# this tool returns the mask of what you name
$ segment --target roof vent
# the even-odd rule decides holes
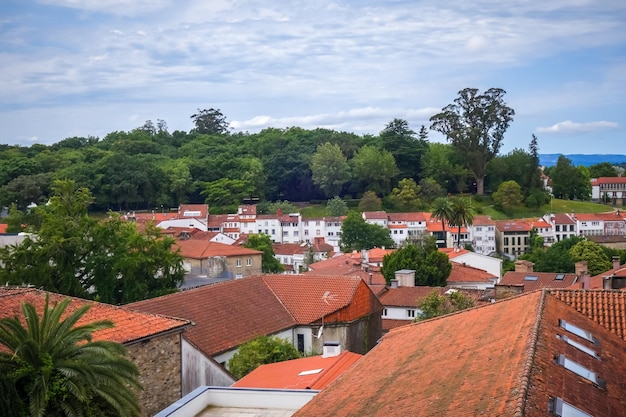
[[[330,342],[325,342],[323,346],[323,352],[322,356],[323,358],[334,357],[338,356],[341,352],[341,347],[339,342],[335,341],[328,341]]]

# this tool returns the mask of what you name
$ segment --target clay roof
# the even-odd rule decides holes
[[[524,285],[524,292],[529,292],[543,288],[566,288],[574,284],[577,280],[576,274],[570,273],[536,272],[521,272],[507,271],[498,284],[505,285]]]
[[[304,275],[331,276],[335,276],[339,275],[343,276],[358,277],[367,283],[376,295],[385,288],[386,281],[379,268],[369,267],[365,271],[361,266],[361,259],[360,252],[355,253],[340,254],[332,258],[317,262],[309,265],[310,271],[304,273]]]
[[[551,294],[575,309],[580,313],[595,321],[614,334],[626,341],[626,290],[550,290]]]
[[[385,333],[393,329],[414,323],[414,320],[408,320],[388,319],[384,319],[383,317],[382,322],[382,327],[383,333]]]
[[[185,338],[207,355],[212,356],[236,347],[240,344],[259,336],[273,334],[296,325],[296,321],[270,289],[265,284],[260,276],[255,276],[201,287],[177,293],[129,304],[128,308],[173,316],[186,318],[195,324],[185,332]]]
[[[624,392],[626,375],[624,341],[547,292],[537,291],[531,293],[449,315],[400,327],[389,332],[376,347],[297,412],[294,416],[463,416],[467,415],[537,417],[547,415],[550,400],[558,397],[567,403],[597,417],[621,415],[626,407]],[[606,389],[592,383],[554,361],[560,354],[589,369],[605,381]],[[599,342],[598,346],[562,329],[559,319],[591,332]],[[599,353],[601,361],[556,337],[566,333],[567,337]]]
[[[503,221],[496,221],[496,228],[503,232],[530,232],[532,229],[530,225],[527,221],[523,220],[505,220]]]
[[[601,178],[592,179],[591,181],[592,185],[609,184],[626,184],[626,177],[599,177]]]
[[[579,221],[599,221],[603,219],[598,215],[599,214],[594,213],[578,213],[575,215],[575,219]]]
[[[473,222],[472,221],[473,226],[491,226],[495,225],[495,221],[491,219],[491,217],[490,216],[482,215],[478,215],[474,217]]]
[[[274,243],[272,247],[276,255],[287,255],[302,254],[306,252],[307,247],[300,244],[294,243],[284,243],[280,244]]]
[[[370,263],[371,262],[381,262],[385,255],[391,254],[391,253],[395,252],[395,249],[372,248],[367,251],[367,257]]]
[[[270,335],[298,325],[308,325],[324,317],[331,317],[339,322],[351,321],[381,309],[381,306],[364,297],[373,296],[363,281],[357,278],[341,277],[322,277],[295,275],[276,275],[268,274],[223,282],[130,304],[129,308],[190,319],[195,325],[186,332],[185,338],[208,355],[212,356],[236,347],[245,342],[261,335]]]
[[[388,214],[384,211],[371,211],[369,212],[364,212],[362,213],[365,219],[372,220],[387,220],[388,218]]]
[[[6,224],[0,223],[0,234],[6,234],[7,232],[8,224]]]
[[[47,293],[51,306],[67,298],[72,299],[66,310],[66,316],[82,306],[87,304],[92,306],[78,323],[85,324],[99,320],[111,320],[114,324],[113,328],[100,330],[94,333],[94,340],[107,340],[125,344],[157,336],[162,333],[173,331],[180,331],[190,324],[188,320],[180,319],[142,312],[138,312],[126,307],[121,307],[62,295],[31,288],[0,287],[0,318],[22,316],[21,305],[25,303],[29,303],[35,306],[38,312],[42,313]]]
[[[229,215],[222,215],[224,214],[217,215],[213,214],[215,215],[209,215],[208,218],[208,224],[207,224],[209,228],[214,228],[221,227],[223,223],[227,220],[228,216]]]
[[[463,282],[474,282],[478,283],[493,282],[498,279],[497,277],[481,269],[457,263],[458,262],[452,262],[452,269],[447,281],[448,284]]]
[[[408,287],[388,288],[379,298],[381,302],[384,306],[399,307],[416,307],[418,300],[429,295],[431,292],[436,291],[441,294],[445,292],[445,287],[414,286],[416,287]]]
[[[179,206],[178,212],[179,218],[199,218],[203,219],[207,218],[209,209],[207,204],[184,204]]]
[[[256,205],[239,205],[238,210],[239,214],[244,215],[256,215],[257,211]]]
[[[459,256],[465,254],[470,253],[472,252],[466,249],[448,248],[439,248],[438,250],[443,253],[447,254],[449,259],[452,259]]]
[[[554,215],[554,223],[559,225],[564,224],[573,224],[577,223],[567,214],[563,213],[557,213],[555,214]]]
[[[294,389],[308,389],[321,390],[347,370],[363,356],[349,351],[344,351],[337,356],[332,357],[314,356],[270,364],[262,365],[232,385],[234,387],[257,388]]]
[[[174,244],[174,248],[180,249],[181,256],[185,258],[200,259],[205,259],[213,257],[222,256],[230,257],[231,256],[249,256],[262,254],[262,252],[252,249],[245,248],[238,245],[229,245],[216,242],[193,239],[187,240],[179,240]]]
[[[389,213],[388,216],[389,221],[394,221],[415,222],[426,222],[428,218],[426,217],[425,213],[421,212],[407,212],[405,213]]]

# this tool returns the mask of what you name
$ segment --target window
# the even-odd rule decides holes
[[[236,262],[236,267],[241,267],[242,265],[242,261],[241,259],[237,259]]]
[[[283,236],[289,236],[289,232],[287,231],[283,231]]]
[[[299,231],[294,231],[294,236],[298,236],[299,235]]]
[[[408,309],[410,310],[407,310],[407,316],[410,318],[415,318],[416,310],[412,309]]]
[[[488,229],[488,231],[494,231],[494,227],[493,226],[489,226]]]
[[[565,335],[558,335],[557,333],[557,337],[570,345],[587,354],[599,360],[600,360],[598,353],[582,344],[570,339]]]
[[[478,226],[477,228],[476,226],[476,231],[480,232],[481,230],[482,232],[482,227]]]
[[[304,342],[304,335],[302,334],[297,334],[297,348],[299,352],[304,353],[305,349]]]
[[[316,231],[316,236],[320,236],[321,234],[320,230],[318,228]]]
[[[386,309],[383,309],[382,316],[385,317],[388,315],[388,309],[384,308]]]
[[[251,258],[247,258],[246,263],[247,266],[252,266],[252,260]]]
[[[599,221],[592,221],[592,226],[599,226],[600,222],[599,224]]]
[[[570,225],[569,227],[569,231],[572,232],[574,231],[574,225]]]
[[[560,327],[571,333],[576,335],[593,343],[599,346],[599,342],[591,333],[563,320],[559,320]]]
[[[565,274],[558,274],[555,276],[555,280],[559,281],[563,281],[565,276]]]
[[[274,235],[275,233],[275,229],[271,229],[271,234]]]
[[[555,415],[559,417],[593,417],[592,415],[585,412],[569,404],[558,397],[555,398],[550,400],[549,410]]]
[[[307,236],[309,235],[309,230],[307,229],[305,230],[304,231],[304,235]]]
[[[504,245],[509,245],[509,239],[510,238],[506,237],[504,239]]]
[[[560,231],[560,225],[555,225],[555,231],[558,232]]]
[[[558,358],[558,364],[562,366],[566,369],[580,376],[605,389],[605,381],[598,377],[596,373],[577,363],[567,358],[561,353]]]
[[[537,276],[528,275],[524,277],[524,280],[527,281],[536,281],[538,280],[538,276]]]

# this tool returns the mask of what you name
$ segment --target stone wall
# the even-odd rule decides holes
[[[125,345],[127,350],[127,357],[134,362],[140,373],[140,380],[144,389],[138,396],[143,416],[151,416],[181,398],[182,394],[181,367],[181,331],[170,334],[159,336],[136,343]]]

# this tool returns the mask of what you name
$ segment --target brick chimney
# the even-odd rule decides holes
[[[620,268],[620,257],[618,256],[613,256],[612,259],[613,265],[613,269],[617,270],[618,269]]]
[[[395,272],[395,280],[397,280],[400,287],[415,287],[415,270],[411,270],[403,269],[404,270],[399,270]]]
[[[531,262],[526,260],[519,260],[515,262],[515,272],[523,272],[525,273],[534,272],[534,263]]]
[[[575,263],[575,275],[578,277],[582,277],[583,274],[587,273],[588,267],[587,261],[580,261]]]
[[[590,276],[586,270],[584,271],[580,271],[580,275],[576,274],[580,277],[581,284],[581,288],[586,290],[589,289],[590,289]]]

